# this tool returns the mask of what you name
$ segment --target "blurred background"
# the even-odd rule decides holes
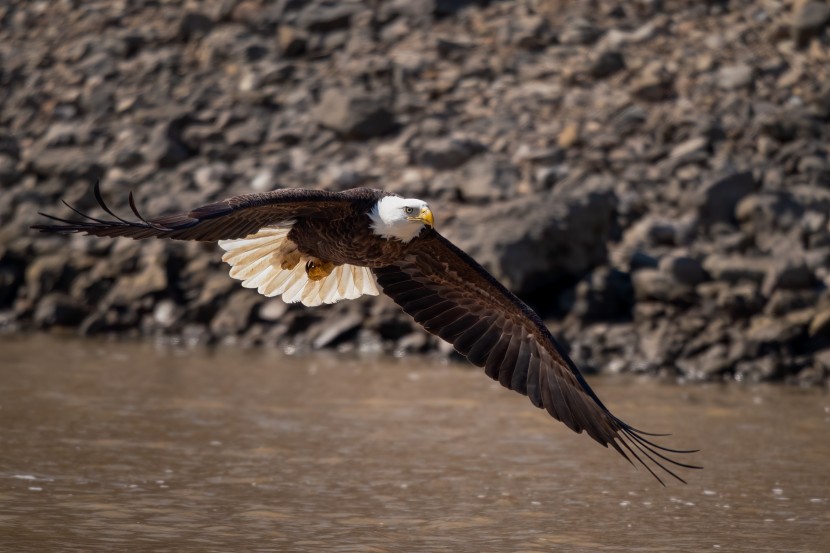
[[[823,383],[830,373],[830,4],[818,1],[551,1],[393,0],[328,2],[323,0],[109,1],[7,1],[0,4],[0,328],[9,333],[51,329],[88,336],[118,334],[197,344],[224,342],[302,350],[318,348],[409,353],[449,350],[420,329],[383,296],[312,309],[258,296],[229,278],[217,245],[44,236],[27,228],[43,220],[36,211],[71,217],[61,200],[99,216],[90,189],[99,180],[108,202],[126,217],[129,190],[146,216],[187,209],[231,195],[283,187],[348,188],[367,185],[430,201],[440,231],[466,250],[542,315],[586,370],[663,373],[693,380],[748,379]]]

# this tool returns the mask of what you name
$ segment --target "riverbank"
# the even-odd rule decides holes
[[[0,325],[6,332],[68,328],[72,333],[174,336],[193,342],[410,352],[447,351],[383,297],[309,309],[258,296],[229,278],[216,245],[47,237],[28,230],[40,211],[72,217],[61,198],[83,210],[94,208],[90,185],[97,180],[119,214],[128,214],[127,193],[133,189],[143,214],[182,210],[230,195],[293,186],[338,189],[370,185],[430,201],[439,229],[540,312],[586,370],[668,373],[695,380],[742,379],[822,382],[830,375],[830,43],[830,6],[821,2],[510,2],[249,2],[201,2],[198,9],[156,2],[117,4],[7,2],[0,10]]]

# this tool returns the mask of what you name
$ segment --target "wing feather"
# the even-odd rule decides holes
[[[87,220],[71,221],[46,214],[42,215],[62,224],[35,225],[31,227],[44,232],[67,233],[85,233],[89,235],[112,237],[120,236],[140,239],[152,237],[182,240],[211,241],[234,239],[246,237],[263,227],[299,217],[323,217],[334,218],[346,213],[354,199],[354,195],[319,190],[297,189],[282,189],[264,193],[240,195],[199,207],[187,212],[146,219],[139,213],[131,195],[130,205],[138,221],[129,221],[115,214],[104,201],[99,185],[94,186],[94,195],[100,207],[114,219],[108,221],[92,217],[68,206]]]
[[[605,447],[611,447],[628,460],[640,463],[662,483],[658,469],[679,480],[684,480],[668,467],[701,468],[679,462],[659,452],[668,450],[643,437],[651,434],[633,428],[613,415],[602,403],[538,316],[490,275],[471,258],[436,232],[430,231],[412,242],[406,256],[394,265],[373,269],[384,292],[388,295],[428,331],[452,343],[456,350],[477,366],[483,366],[486,374],[506,387],[528,396],[531,402],[578,433],[585,432]],[[670,450],[666,453],[690,453],[694,450]]]

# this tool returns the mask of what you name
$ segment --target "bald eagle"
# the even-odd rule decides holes
[[[230,276],[266,296],[281,296],[283,300],[311,306],[378,293],[378,286],[427,331],[454,345],[455,350],[505,387],[527,396],[531,402],[578,433],[585,432],[604,447],[610,446],[630,462],[637,461],[662,484],[657,468],[685,483],[670,467],[701,468],[672,459],[669,455],[698,451],[670,449],[654,443],[652,434],[634,428],[613,415],[593,391],[571,359],[553,337],[539,316],[477,263],[435,230],[433,214],[427,203],[366,187],[337,192],[305,189],[282,189],[266,193],[241,195],[193,209],[188,212],[147,219],[141,216],[130,193],[128,202],[138,220],[130,221],[117,216],[105,203],[97,184],[93,190],[97,201],[112,220],[93,218],[65,204],[85,220],[72,221],[41,213],[61,224],[33,225],[39,231],[141,239],[154,237],[180,240],[217,241],[225,251],[222,259],[231,266]]]

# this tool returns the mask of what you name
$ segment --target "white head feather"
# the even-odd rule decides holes
[[[395,196],[386,196],[377,202],[369,213],[372,228],[375,234],[387,239],[398,239],[406,244],[419,235],[424,226],[432,226],[432,214],[426,202],[418,199],[408,199]]]

